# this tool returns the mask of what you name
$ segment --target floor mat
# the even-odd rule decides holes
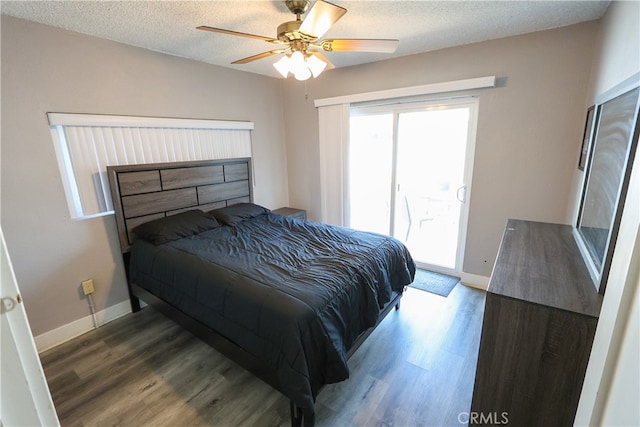
[[[447,297],[451,291],[460,280],[459,278],[443,274],[433,272],[425,270],[417,269],[414,280],[409,286],[445,297]]]

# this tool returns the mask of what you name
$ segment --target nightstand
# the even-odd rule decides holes
[[[305,219],[305,221],[307,217],[306,214],[306,210],[299,209],[287,207],[283,207],[272,211],[272,213],[290,217],[300,219]]]

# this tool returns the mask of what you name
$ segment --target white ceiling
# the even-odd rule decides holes
[[[260,40],[196,30],[197,26],[204,25],[277,38],[276,29],[279,24],[295,19],[282,1],[45,1],[1,1],[1,7],[4,14],[74,31],[199,61],[274,77],[280,76],[273,67],[274,58],[269,58],[242,65],[231,65],[232,61],[273,49],[273,45]],[[601,18],[611,1],[452,1],[332,0],[349,11],[325,34],[324,38],[389,38],[401,40],[395,54],[380,54],[345,52],[330,52],[325,55],[337,67],[343,67],[433,50],[569,25]]]

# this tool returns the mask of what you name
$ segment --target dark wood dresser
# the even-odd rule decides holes
[[[603,298],[596,291],[572,234],[572,226],[509,219],[488,287],[469,425],[484,425],[505,424],[517,426],[572,426],[575,416]]]

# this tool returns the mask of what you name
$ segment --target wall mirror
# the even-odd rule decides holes
[[[631,172],[631,167],[638,143],[639,124],[638,122],[640,89],[638,85],[638,75],[608,93],[608,97],[595,105],[596,111],[589,144],[589,152],[580,207],[576,227],[576,240],[591,274],[595,287],[600,293],[604,293],[608,274],[617,236],[618,229]]]

